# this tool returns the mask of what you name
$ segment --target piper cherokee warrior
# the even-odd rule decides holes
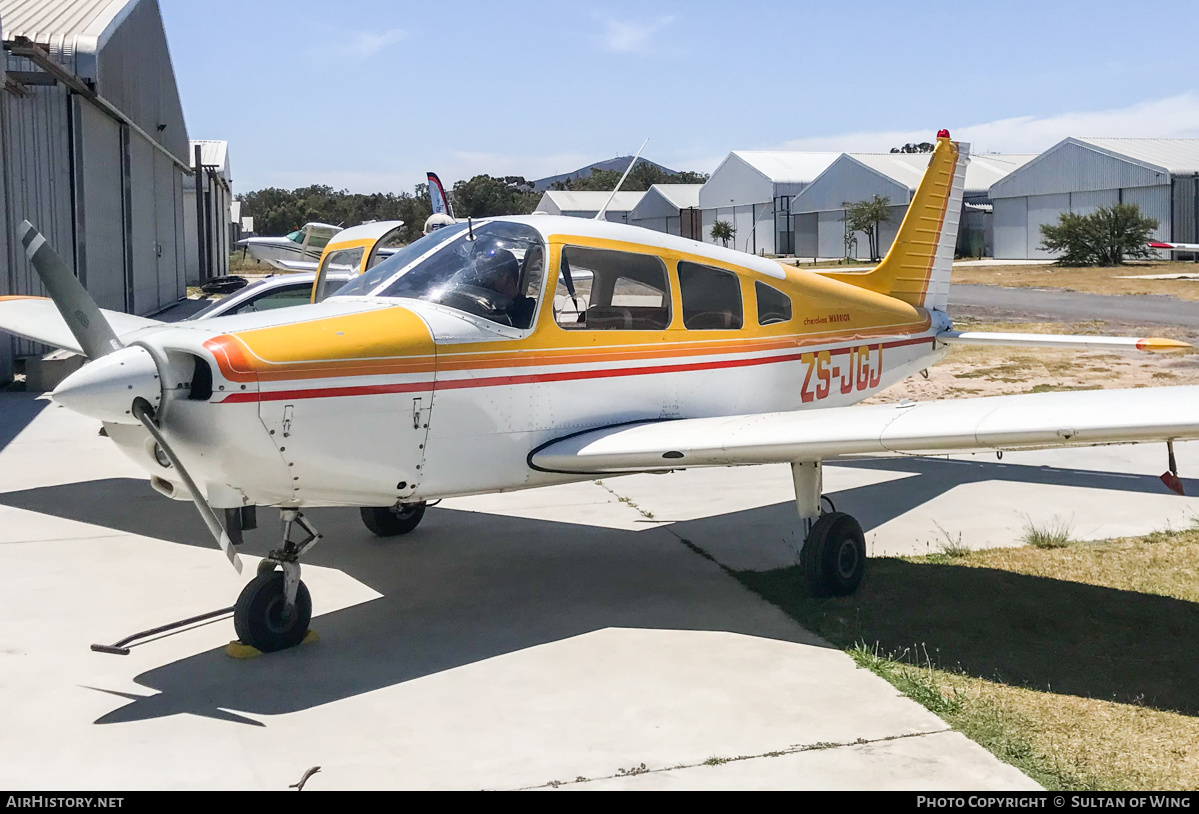
[[[109,439],[149,473],[151,486],[168,498],[194,501],[214,538],[240,572],[235,545],[251,507],[277,507],[283,516],[283,540],[263,561],[235,604],[234,623],[240,640],[264,652],[299,644],[308,630],[312,601],[300,577],[302,556],[320,537],[302,513],[314,506],[359,506],[366,525],[379,535],[406,534],[421,521],[427,501],[652,471],[785,462],[792,465],[803,571],[813,593],[845,595],[856,591],[867,564],[862,529],[851,515],[822,509],[822,462],[853,457],[1047,448],[1199,439],[1199,386],[1065,392],[854,407],[856,403],[939,361],[954,342],[1157,351],[1191,347],[1168,339],[954,332],[946,311],[968,149],[943,132],[886,259],[869,272],[814,272],[697,241],[612,222],[548,216],[498,217],[447,225],[407,245],[317,303],[172,325],[99,309],[41,235],[23,223],[21,240],[50,297],[0,297],[0,329],[84,354],[90,361],[52,392],[56,403],[102,422]],[[1172,464],[1166,484],[1181,488]]]

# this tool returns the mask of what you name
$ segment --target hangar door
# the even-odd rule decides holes
[[[120,125],[95,107],[77,98],[75,104],[76,121],[80,123],[76,145],[76,181],[80,203],[76,207],[79,253],[79,273],[90,293],[100,307],[120,311],[126,310],[126,285],[125,268],[123,151]]]

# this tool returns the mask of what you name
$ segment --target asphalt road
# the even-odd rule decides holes
[[[1199,330],[1199,303],[1161,295],[1108,296],[1059,290],[975,285],[952,285],[950,292],[950,314],[992,317],[1016,317],[1030,320],[1077,321],[1100,320],[1141,325],[1167,325]]]

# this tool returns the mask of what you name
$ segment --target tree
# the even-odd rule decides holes
[[[622,191],[644,191],[654,184],[703,184],[708,178],[707,174],[686,171],[672,174],[655,165],[639,161],[630,172],[621,188]],[[607,170],[595,170],[586,177],[557,182],[551,188],[558,190],[589,191],[612,191],[625,171]]]
[[[842,219],[846,224],[846,231],[851,234],[855,232],[863,232],[867,238],[871,261],[877,261],[881,259],[878,236],[880,224],[890,221],[890,202],[888,196],[880,196],[876,194],[869,200],[843,203],[845,214]]]
[[[928,142],[922,142],[918,144],[908,143],[899,148],[891,148],[889,153],[902,153],[906,154],[919,153],[930,153],[934,151],[935,145]]]
[[[540,197],[534,190],[530,182],[519,176],[509,176],[497,178],[486,175],[478,175],[468,180],[455,182],[450,194],[455,216],[477,218],[490,216],[528,214],[533,212]]]
[[[290,190],[270,188],[237,195],[237,199],[242,202],[242,215],[254,217],[257,231],[262,234],[281,235],[300,228],[307,222],[315,221],[348,226],[371,220],[402,220],[406,222],[399,237],[407,243],[421,236],[424,222],[431,212],[426,185],[420,184],[415,189],[415,194],[391,193],[354,194],[344,190],[337,191],[328,186],[316,185]]]
[[[1143,215],[1136,204],[1118,204],[1113,207],[1100,207],[1088,216],[1067,212],[1061,213],[1058,224],[1041,224],[1042,249],[1061,253],[1055,263],[1066,266],[1111,266],[1123,264],[1125,259],[1143,259],[1151,256],[1151,250],[1146,244],[1158,224],[1158,220]]]
[[[734,238],[736,231],[729,222],[717,219],[710,231],[710,236],[715,240],[720,240],[726,248],[730,241]]]

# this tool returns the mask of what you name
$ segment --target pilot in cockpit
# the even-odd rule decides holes
[[[496,312],[507,316],[514,327],[529,328],[536,303],[535,299],[522,295],[520,281],[521,267],[519,262],[511,251],[495,244],[480,247],[472,255],[473,275],[476,284],[500,295],[495,298]]]

